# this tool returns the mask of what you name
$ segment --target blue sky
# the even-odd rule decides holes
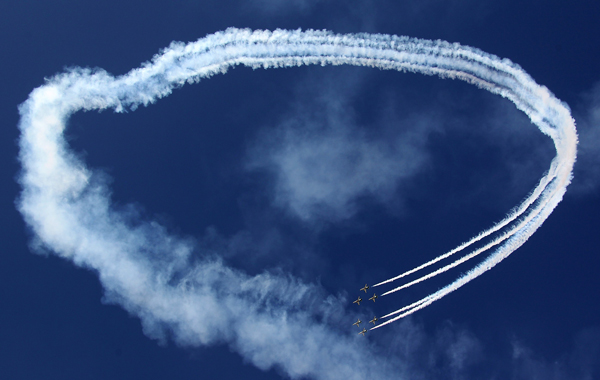
[[[383,378],[452,379],[593,379],[599,377],[600,333],[597,269],[600,99],[598,5],[591,1],[561,2],[422,1],[400,5],[394,2],[276,1],[237,1],[114,2],[110,3],[7,1],[0,5],[4,73],[2,142],[3,274],[0,372],[13,379],[48,378],[284,378],[305,372],[312,378],[343,378],[346,368]],[[499,220],[531,192],[554,156],[552,142],[508,101],[464,83],[434,77],[354,67],[306,67],[271,70],[239,68],[181,89],[149,106],[119,115],[110,110],[75,113],[69,120],[65,136],[70,148],[94,173],[93,180],[108,183],[112,208],[151,245],[143,252],[172,258],[178,247],[191,247],[191,258],[205,264],[197,275],[209,298],[214,294],[223,304],[200,303],[206,322],[194,327],[149,318],[147,310],[123,301],[118,291],[95,270],[81,268],[41,247],[14,204],[20,193],[18,151],[18,107],[43,80],[70,67],[101,68],[117,76],[137,67],[174,41],[189,42],[231,26],[258,29],[327,29],[337,33],[381,33],[458,42],[512,60],[571,107],[580,137],[578,160],[565,199],[527,243],[495,268],[454,293],[407,318],[361,337],[351,322],[395,310],[442,287],[470,268],[469,264],[360,309],[350,304],[361,286],[389,278],[446,252]],[[314,344],[292,356],[293,342],[272,322],[282,315],[290,315],[286,324],[292,337],[315,336]],[[241,302],[236,308],[217,292],[227,290]],[[263,319],[265,310],[276,314],[274,319]]]

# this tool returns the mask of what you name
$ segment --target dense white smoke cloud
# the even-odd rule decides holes
[[[325,295],[319,287],[301,282],[284,274],[264,273],[253,277],[227,267],[216,257],[192,258],[193,244],[185,239],[170,235],[159,224],[136,222],[111,208],[109,188],[68,149],[63,134],[68,117],[76,111],[112,108],[118,112],[149,104],[171,93],[174,88],[206,78],[239,64],[257,68],[287,67],[311,64],[347,64],[422,73],[463,80],[508,98],[554,141],[557,153],[548,172],[534,191],[524,220],[517,214],[506,238],[489,258],[449,286],[425,298],[399,317],[424,307],[463,285],[493,266],[520,246],[543,222],[561,199],[570,180],[577,140],[573,121],[567,108],[544,87],[538,85],[516,65],[475,49],[447,43],[381,35],[335,35],[325,32],[278,31],[273,32],[230,29],[188,44],[174,43],[148,63],[117,79],[105,72],[76,69],[49,79],[45,85],[34,90],[20,109],[22,175],[20,179],[23,189],[18,205],[39,246],[98,273],[109,299],[141,318],[147,333],[160,339],[169,330],[179,343],[194,346],[224,341],[261,369],[278,367],[292,378],[307,377],[326,379],[403,378],[403,365],[379,357],[368,341],[339,331],[345,299]]]

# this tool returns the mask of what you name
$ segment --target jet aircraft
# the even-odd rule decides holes
[[[355,303],[359,305],[361,304],[359,303],[363,301],[361,297],[359,296],[357,300],[353,301],[353,303]]]
[[[367,331],[364,327],[363,330],[357,334],[362,334],[364,336]]]
[[[361,323],[363,322],[359,319],[358,318],[357,322],[353,323],[353,325],[355,325],[359,327],[360,323]]]
[[[368,299],[371,300],[374,302],[375,302],[375,300],[379,297],[375,294],[370,298]]]
[[[375,315],[371,321],[369,321],[369,323],[373,323],[375,326],[377,319],[378,321],[378,319]]]
[[[367,291],[369,288],[369,287],[366,283],[365,286],[359,290],[366,292],[364,293],[367,293]]]

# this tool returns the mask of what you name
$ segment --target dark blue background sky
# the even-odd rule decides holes
[[[600,4],[595,1],[352,1],[269,0],[257,1],[4,1],[0,5],[0,45],[2,49],[0,196],[3,251],[0,266],[0,377],[9,379],[204,378],[278,379],[280,372],[258,370],[224,345],[196,348],[161,345],[143,335],[139,321],[117,306],[102,304],[102,288],[95,274],[55,257],[34,254],[28,247],[30,236],[13,202],[19,193],[17,174],[18,105],[46,78],[70,66],[100,67],[117,76],[138,66],[173,41],[191,41],[231,26],[259,29],[328,29],[338,33],[363,32],[392,34],[459,42],[514,61],[571,107],[580,129],[581,148],[574,181],[564,201],[526,244],[493,270],[395,327],[369,335],[377,345],[408,349],[415,378],[550,378],[563,379],[600,378],[599,231],[598,163],[600,136]],[[218,252],[233,266],[255,275],[265,268],[281,268],[308,282],[320,283],[328,292],[356,297],[356,288],[397,274],[453,248],[501,218],[531,190],[553,157],[551,142],[507,102],[466,84],[415,75],[346,67],[309,67],[266,71],[240,68],[179,90],[154,105],[127,114],[79,113],[71,119],[67,133],[70,144],[90,165],[111,175],[116,205],[135,203],[143,218],[156,219],[178,234],[196,237],[201,248]],[[407,172],[389,189],[372,196],[363,195],[304,218],[294,214],[292,201],[278,198],[273,161],[281,146],[307,146],[328,138],[352,144],[352,138],[395,151],[377,175],[388,175],[387,167]],[[370,306],[375,314],[385,313],[421,297],[447,283],[468,268],[462,268]],[[331,171],[343,166],[335,157],[325,156],[319,164]],[[353,188],[352,181],[341,181],[341,189]],[[390,164],[397,157],[402,166]]]

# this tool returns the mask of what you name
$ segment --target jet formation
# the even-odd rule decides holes
[[[363,300],[359,295],[357,299],[352,302],[358,305],[363,301]],[[367,294],[367,290],[370,288],[366,283],[365,286],[358,291],[363,291]],[[373,323],[374,327],[375,326],[378,319],[375,315],[372,320],[369,321],[369,323]],[[353,322],[353,326],[356,326],[360,328],[360,324],[363,322],[359,319],[354,323]],[[378,297],[375,293],[374,295],[368,299],[375,302],[375,301]],[[360,334],[364,336],[367,331],[364,327],[359,333]]]

